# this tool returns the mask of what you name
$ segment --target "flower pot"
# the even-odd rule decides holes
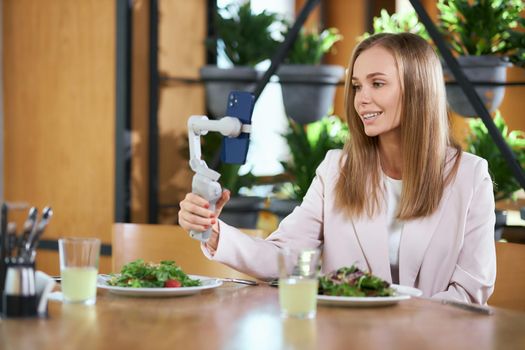
[[[335,94],[336,86],[344,74],[344,68],[336,65],[294,65],[282,64],[277,73],[280,81],[283,97],[284,106],[287,116],[301,124],[305,124],[317,121],[328,113],[333,104]]]
[[[251,92],[255,90],[256,85],[256,81],[262,77],[263,72],[258,71],[251,67],[218,68],[217,66],[208,65],[200,68],[200,76],[205,84],[206,102],[208,110],[213,118],[217,119],[225,116],[228,96],[231,91],[247,91]]]
[[[509,63],[503,59],[497,56],[459,56],[457,60],[467,78],[473,83],[480,82],[502,83],[506,82],[506,71]],[[447,84],[446,89],[448,103],[451,109],[456,113],[462,116],[469,117],[478,116],[460,86]],[[505,90],[504,86],[475,85],[475,89],[485,105],[489,112],[494,112],[500,105],[503,99]],[[453,75],[448,68],[444,65],[444,74],[447,81],[454,81]]]
[[[265,198],[252,196],[237,196],[232,198],[226,203],[219,218],[228,224],[238,228],[256,228],[258,218],[260,210],[264,208]]]

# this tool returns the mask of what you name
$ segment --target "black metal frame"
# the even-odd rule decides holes
[[[115,141],[115,205],[114,218],[115,222],[128,222],[130,219],[130,177],[131,166],[130,145],[129,131],[131,130],[131,65],[132,53],[131,49],[132,41],[132,10],[130,0],[116,0],[116,7],[116,108]]]
[[[148,183],[148,223],[157,223],[158,207],[158,177],[159,173],[158,164],[158,121],[157,116],[158,112],[159,90],[158,53],[158,0],[150,0],[149,47],[149,74],[150,78],[149,85],[149,112],[148,153],[149,170]]]

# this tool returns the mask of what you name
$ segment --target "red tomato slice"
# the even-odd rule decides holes
[[[165,281],[164,287],[167,288],[176,288],[181,287],[181,282],[178,280],[174,279],[170,279],[170,280]]]

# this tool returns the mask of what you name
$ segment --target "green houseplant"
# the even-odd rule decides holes
[[[525,33],[515,30],[525,24],[525,19],[520,16],[525,7],[523,0],[478,0],[474,1],[460,0],[439,0],[437,4],[439,11],[439,25],[448,41],[457,53],[464,56],[471,55],[476,56],[495,55],[508,57],[511,62],[521,66],[525,64],[525,53],[523,43]]]
[[[323,57],[332,50],[334,44],[343,38],[336,28],[328,28],[319,33],[315,31],[308,32],[302,29],[280,68],[277,73],[280,80],[286,114],[298,123],[303,124],[314,122],[327,114],[333,103],[336,85],[344,74],[344,68],[340,66],[321,64]]]
[[[344,145],[349,136],[348,126],[336,116],[326,116],[317,121],[306,125],[302,125],[289,118],[289,127],[287,132],[282,136],[285,138],[290,151],[290,158],[281,162],[285,171],[284,177],[291,179],[291,181],[282,184],[277,191],[276,196],[271,199],[267,210],[275,214],[281,219],[291,213],[296,206],[299,205],[306,193],[315,175],[315,171],[324,158],[327,152],[332,149],[341,149]]]
[[[521,187],[513,175],[506,161],[502,156],[498,148],[490,136],[486,127],[481,119],[472,119],[469,121],[470,133],[466,139],[467,151],[486,159],[488,163],[489,172],[493,181],[495,200],[516,199],[516,193]],[[506,142],[513,151],[522,167],[525,167],[525,133],[519,130],[509,131],[507,126],[499,111],[496,111],[494,119],[495,124]],[[495,240],[501,239],[502,229],[506,222],[506,211],[496,210]]]
[[[506,161],[502,156],[498,148],[489,134],[487,129],[482,120],[477,118],[469,120],[470,133],[466,139],[467,151],[486,159],[488,163],[490,173],[494,183],[494,196],[496,201],[506,199],[515,199],[516,191],[520,189],[520,185],[513,175]],[[520,164],[525,167],[525,133],[519,130],[509,131],[507,126],[500,112],[496,111],[494,119],[494,123],[502,135],[505,141],[514,152]]]
[[[431,40],[424,26],[419,20],[415,11],[408,11],[400,13],[395,13],[391,15],[384,9],[382,9],[379,17],[374,17],[373,22],[373,33],[397,33],[408,32],[419,35],[427,40]],[[361,40],[366,38],[372,34],[366,33],[359,39]]]
[[[509,60],[522,67],[525,62],[525,53],[523,44],[525,43],[525,33],[514,30],[519,26],[524,24],[525,20],[521,16],[521,12],[525,9],[525,5],[522,0],[439,0],[437,5],[439,12],[439,27],[447,41],[458,55],[458,61],[466,76],[473,82],[487,81],[497,83],[504,83],[506,79],[506,72]],[[460,87],[447,85],[447,98],[452,109],[460,115],[470,117],[476,114]],[[504,95],[505,86],[477,86],[476,90],[490,112],[495,111],[501,103]],[[445,67],[445,76],[451,79],[451,75]]]
[[[302,200],[315,176],[315,171],[324,158],[327,152],[332,149],[342,149],[349,136],[348,126],[336,116],[330,116],[324,117],[318,121],[307,125],[301,125],[289,119],[289,131],[283,135],[290,150],[290,160],[280,162],[283,167],[293,180],[284,188],[289,198],[296,200]]]
[[[465,74],[472,82],[485,82],[502,83],[506,81],[506,70],[510,61],[519,66],[525,66],[525,33],[515,30],[525,24],[525,19],[520,17],[520,13],[525,9],[525,5],[522,0],[438,0],[438,26],[453,51],[457,55],[457,59]],[[379,17],[374,18],[374,33],[387,32],[403,32],[408,31],[419,35],[428,40],[429,36],[425,28],[418,20],[415,11],[390,15],[384,9]],[[476,114],[459,86],[447,84],[447,97],[450,107],[458,114],[469,117]],[[476,86],[476,91],[491,112],[495,111],[501,103],[505,90],[504,86],[485,86]],[[448,69],[444,67],[445,77],[452,82],[452,76]]]
[[[255,87],[256,80],[264,74],[254,68],[257,64],[271,57],[280,43],[282,34],[280,29],[283,25],[277,14],[266,11],[254,14],[248,1],[241,5],[233,4],[219,10],[215,17],[214,24],[216,36],[208,39],[206,43],[209,48],[217,51],[225,56],[232,67],[220,68],[214,65],[207,65],[201,68],[200,72],[201,78],[205,83],[207,107],[213,117],[218,118],[223,117],[226,110],[227,97],[230,91],[238,90],[243,91],[252,91]]]

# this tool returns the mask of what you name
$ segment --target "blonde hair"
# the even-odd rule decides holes
[[[401,84],[401,118],[400,125],[403,157],[402,174],[403,185],[397,218],[404,220],[431,215],[438,208],[445,187],[455,176],[462,151],[450,136],[443,75],[441,65],[437,56],[428,43],[418,36],[410,33],[392,34],[383,33],[371,36],[360,43],[354,50],[347,73],[345,88],[345,108],[351,136],[344,149],[345,156],[336,186],[336,203],[348,216],[359,216],[365,213],[371,218],[379,208],[383,192],[381,181],[382,173],[378,150],[378,137],[370,137],[365,134],[363,124],[354,107],[355,93],[351,85],[351,79],[355,62],[361,53],[374,46],[379,46],[389,51],[395,58]],[[450,146],[456,151],[448,161],[454,161],[451,171],[446,175],[447,150]]]

